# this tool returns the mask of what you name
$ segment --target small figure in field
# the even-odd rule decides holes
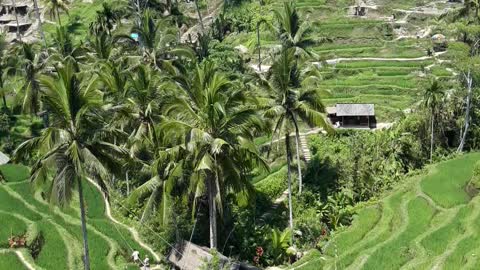
[[[141,261],[139,257],[139,252],[136,250],[134,250],[131,256],[134,263],[136,263],[140,266],[141,265]]]
[[[148,256],[146,256],[143,262],[143,265],[142,270],[150,270],[150,265]]]
[[[432,56],[432,51],[429,47],[427,50],[427,54],[428,56]]]

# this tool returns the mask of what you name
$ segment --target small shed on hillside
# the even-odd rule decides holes
[[[8,163],[9,161],[10,163],[10,158],[5,154],[0,151],[0,165],[3,165]]]
[[[447,38],[442,34],[436,34],[432,36],[431,41],[432,39],[433,47],[434,51],[438,52],[442,51],[446,51],[448,45],[447,40]]]
[[[200,269],[205,266],[206,263],[210,261],[213,257],[210,253],[208,248],[199,246],[193,243],[184,240],[181,244],[177,244],[174,250],[171,251],[168,257],[168,261],[172,263],[177,269],[186,270],[193,270]],[[228,263],[228,258],[220,254],[219,253],[220,264],[224,265],[224,264]]]
[[[188,241],[184,241],[181,243],[176,245],[174,249],[170,253],[167,258],[169,262],[175,266],[175,269],[186,270],[196,270],[201,269],[214,257],[210,252],[210,248],[199,246]],[[219,262],[222,267],[228,266],[228,270],[260,270],[255,267],[249,266],[245,264],[237,262],[233,262],[227,257],[219,253],[218,252]]]
[[[367,128],[376,128],[375,104],[360,104],[346,103],[344,104],[338,104],[334,107],[327,107],[327,113],[330,120],[334,126],[339,127]]]

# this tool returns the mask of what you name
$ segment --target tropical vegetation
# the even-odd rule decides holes
[[[185,250],[182,244],[189,242],[210,248],[212,259],[204,262],[204,269],[223,269],[238,260],[258,267],[279,266],[288,269],[350,268],[381,269],[454,267],[460,265],[477,269],[478,259],[467,254],[476,252],[479,179],[480,115],[479,72],[480,24],[478,0],[461,3],[431,3],[439,13],[425,14],[415,1],[377,1],[382,8],[362,19],[350,13],[352,1],[201,1],[96,1],[92,3],[56,1],[35,2],[38,25],[31,36],[2,35],[0,41],[0,151],[13,159],[9,164],[0,164],[0,217],[7,222],[0,230],[0,268],[30,264],[41,269],[138,269],[130,255],[136,249],[154,265],[173,266],[162,258]],[[329,121],[327,107],[340,103],[374,103],[378,122],[376,130],[340,129]],[[427,33],[448,35],[448,42],[440,44]],[[13,249],[14,239],[26,242]]]

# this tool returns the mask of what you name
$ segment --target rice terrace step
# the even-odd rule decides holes
[[[324,255],[314,252],[288,269],[303,270],[324,269],[480,269],[479,244],[480,238],[480,197],[471,197],[465,189],[472,176],[472,170],[475,163],[480,160],[479,152],[460,156],[452,160],[430,166],[426,172],[412,177],[377,203],[360,209],[354,220],[353,225],[335,234],[324,249]]]

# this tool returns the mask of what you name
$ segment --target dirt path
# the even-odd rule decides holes
[[[394,61],[401,62],[418,61],[422,61],[432,59],[437,56],[439,56],[446,53],[446,51],[442,52],[438,52],[436,53],[432,56],[425,56],[414,58],[392,58],[370,57],[364,57],[342,58],[337,58],[326,60],[326,64],[333,65],[341,62],[354,61]],[[313,64],[317,63],[319,62],[313,62],[315,63]]]
[[[156,261],[160,261],[161,259],[160,257],[150,246],[143,242],[143,241],[139,235],[138,231],[133,228],[126,225],[116,220],[111,214],[111,209],[109,201],[106,198],[101,188],[96,182],[89,178],[87,178],[88,181],[95,186],[96,189],[102,194],[105,206],[105,209],[106,215],[112,222],[121,226],[128,230],[133,236],[135,241],[143,248],[147,250],[153,255],[154,255]]]
[[[24,256],[22,252],[20,250],[4,249],[0,249],[0,254],[13,253],[14,253],[25,267],[29,270],[37,270],[37,268],[32,265]]]
[[[219,1],[217,0],[212,4],[213,8],[213,10],[212,10],[206,14],[202,14],[202,21],[205,28],[204,30],[207,31],[208,28],[212,25],[214,21],[216,16],[220,13],[222,8],[223,8],[223,1]],[[196,42],[198,36],[202,31],[201,25],[200,21],[188,29],[185,33],[183,33],[180,39],[181,43],[185,43],[190,41],[190,37],[193,42]]]

